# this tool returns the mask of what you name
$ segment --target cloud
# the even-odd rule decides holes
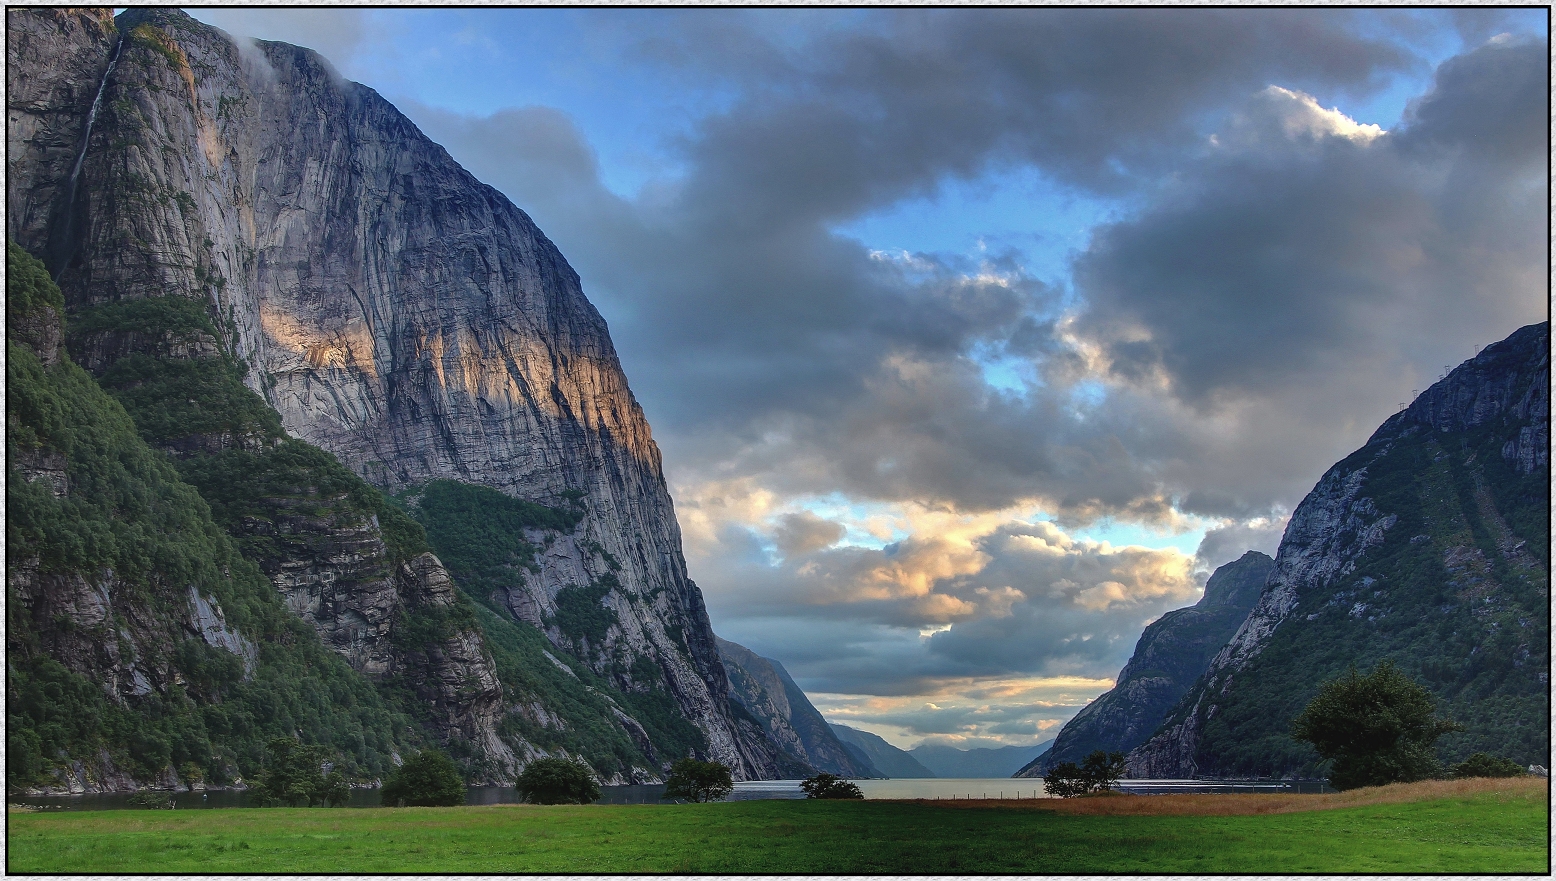
[[[807,511],[783,515],[773,537],[780,553],[786,558],[801,556],[830,547],[838,542],[844,535],[846,531],[842,525],[819,517]]]
[[[1439,340],[1488,343],[1544,313],[1543,272],[1535,271],[1543,253],[1543,190],[1528,175],[1541,168],[1544,118],[1543,47],[1527,42],[1486,45],[1441,67],[1435,88],[1413,106],[1409,122],[1396,134],[1367,133],[1295,92],[1266,89],[1234,118],[1234,135],[1191,166],[1142,215],[1101,228],[1075,266],[1077,283],[1087,305],[1077,331],[1100,344],[1112,375],[1139,386],[1164,383],[1174,396],[1203,410],[1226,401],[1273,396],[1316,385],[1341,408],[1334,416],[1362,416],[1347,404],[1372,402],[1350,392],[1362,382],[1399,387],[1411,380],[1412,356]],[[1458,181],[1466,175],[1477,184],[1467,191]]]
[[[529,212],[576,266],[603,315],[662,447],[691,566],[721,633],[785,662],[807,688],[833,692],[838,712],[898,713],[895,730],[1003,737],[1009,725],[1044,726],[1079,707],[1059,701],[1017,719],[975,713],[1028,697],[971,698],[971,691],[1019,677],[1103,682],[1118,670],[1147,620],[1193,601],[1207,571],[1253,547],[1271,551],[1284,517],[1328,465],[1358,445],[1412,388],[1545,311],[1545,43],[1496,37],[1445,64],[1388,133],[1337,110],[1421,66],[1407,47],[1422,37],[1420,20],[1339,10],[1103,9],[921,10],[693,10],[580,18],[632,70],[696,86],[710,110],[659,131],[663,173],[629,196],[606,187],[596,146],[565,109],[527,105],[476,118],[402,100],[405,111],[458,160]],[[1109,217],[1075,253],[1070,277],[1040,277],[1019,248],[961,254],[909,252],[835,233],[841,224],[918,199],[932,211],[948,182],[989,183],[1022,168]],[[1184,531],[1189,520],[1209,528],[1196,554],[1078,541],[1077,527],[1104,517]],[[934,691],[938,708],[851,704],[841,694],[906,700]],[[338,33],[311,35],[356,52],[365,19],[345,17]],[[1019,382],[990,385],[987,368],[1010,363]],[[1462,34],[1492,19],[1457,15]]]
[[[348,7],[309,8],[293,7],[189,7],[186,11],[194,18],[222,29],[235,36],[290,43],[315,50],[350,75],[350,63],[358,51],[365,47],[369,33],[368,10]]]
[[[1197,601],[1204,577],[1194,571],[1194,559],[1174,549],[1123,546],[1072,537],[1053,522],[1021,520],[1019,511],[969,515],[925,508],[902,509],[894,528],[904,536],[879,547],[834,544],[836,536],[864,533],[846,512],[827,519],[785,506],[748,509],[744,524],[725,519],[722,532],[689,531],[688,551],[697,559],[700,582],[722,633],[760,652],[772,650],[807,687],[831,692],[918,693],[929,683],[955,677],[997,677],[1009,675],[1107,677],[1122,665],[1141,626],[1164,612]],[[683,493],[681,505],[698,524],[707,509],[700,494]],[[773,545],[786,548],[779,558],[758,550]],[[718,498],[727,488],[714,486],[708,493]]]

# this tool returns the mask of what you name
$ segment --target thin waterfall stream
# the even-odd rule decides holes
[[[72,236],[75,213],[75,201],[78,179],[90,142],[90,137],[109,81],[115,69],[125,42],[122,34],[115,44],[114,51],[92,102],[81,141],[81,146],[68,178],[66,198],[65,234],[64,241],[68,243]],[[63,270],[63,260],[56,272],[56,283]]]

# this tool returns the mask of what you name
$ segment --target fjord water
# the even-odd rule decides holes
[[[868,800],[907,799],[951,800],[956,799],[1029,799],[1050,797],[1043,791],[1041,779],[1027,778],[895,778],[854,780]],[[1320,781],[1121,780],[1119,790],[1133,794],[1158,794],[1200,792],[1293,792],[1314,793],[1331,791]],[[53,810],[90,810],[145,809],[132,803],[129,792],[67,796],[15,796],[9,801]],[[177,809],[232,808],[254,806],[242,789],[168,794]],[[799,780],[737,782],[728,800],[804,799]],[[663,784],[604,786],[598,804],[661,804]],[[515,788],[504,786],[467,787],[467,805],[517,804],[521,801]],[[353,789],[347,807],[380,807],[380,794],[377,788]]]

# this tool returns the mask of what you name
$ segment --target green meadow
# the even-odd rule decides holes
[[[720,873],[847,874],[1102,873],[1545,873],[1549,865],[1546,789],[1540,787],[1362,807],[1237,816],[1086,815],[1044,808],[1033,803],[981,807],[929,802],[746,801],[696,805],[489,806],[434,809],[264,809],[10,813],[7,867],[11,873]]]

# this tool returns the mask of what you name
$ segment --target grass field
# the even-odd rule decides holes
[[[1545,873],[1549,865],[1546,780],[1515,779],[1397,786],[1325,796],[1118,796],[1046,802],[828,802],[780,800],[661,806],[494,806],[435,809],[264,809],[10,813],[7,866],[11,873],[615,873],[953,874],[998,873]]]

